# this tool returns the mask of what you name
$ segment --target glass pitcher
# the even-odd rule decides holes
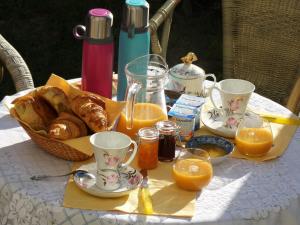
[[[168,72],[168,66],[161,56],[153,54],[149,54],[135,59],[127,64],[125,67],[125,71],[127,79],[126,102],[125,110],[121,114],[120,119],[116,130],[126,134],[135,139],[140,128],[154,126],[157,121],[167,120],[167,116],[166,101],[164,91],[164,85]]]

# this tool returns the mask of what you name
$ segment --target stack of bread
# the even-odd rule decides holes
[[[91,93],[84,92],[84,93],[69,98],[62,89],[52,86],[44,86],[39,88],[38,88],[30,95],[26,95],[18,98],[13,101],[15,111],[20,121],[21,121],[35,131],[44,133],[46,137],[53,139],[66,140],[85,136],[91,133],[103,131],[108,129],[108,124],[107,113],[105,109],[105,102],[98,96]]]

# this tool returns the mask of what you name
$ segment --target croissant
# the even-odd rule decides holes
[[[104,109],[105,109],[105,102],[100,98],[96,96],[87,94],[83,94],[85,95],[79,95],[72,99],[71,102],[71,108],[73,112],[83,120],[92,131],[97,132],[105,130],[107,130],[107,115]]]
[[[86,136],[87,134],[87,128],[84,122],[80,119],[74,115],[70,114],[71,113],[62,112],[56,119],[52,121],[49,127],[48,134],[50,138],[60,139],[61,140],[65,140],[79,137]]]
[[[64,91],[57,87],[49,86],[45,86],[38,88],[36,91],[36,95],[42,98],[48,102],[56,111],[58,114],[62,112],[71,112],[69,101]]]
[[[37,97],[29,96],[25,96],[18,98],[13,101],[14,107],[19,118],[22,122],[24,122],[29,125],[32,129],[37,130],[47,130],[47,127],[50,123],[57,115],[54,109],[50,106],[42,99],[36,96]]]

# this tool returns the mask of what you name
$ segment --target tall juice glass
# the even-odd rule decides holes
[[[257,157],[262,156],[268,153],[272,147],[273,141],[273,137],[271,127],[268,121],[260,118],[258,120],[254,121],[250,119],[245,119],[241,121],[237,130],[236,136],[235,138],[236,142],[236,146],[239,152],[245,155],[250,156]]]
[[[138,132],[140,128],[154,126],[156,122],[168,119],[167,115],[165,95],[164,92],[164,84],[168,71],[168,66],[161,56],[153,54],[149,54],[135,59],[127,64],[125,67],[125,71],[127,79],[126,102],[127,100],[125,109],[121,114],[119,122],[117,126],[117,131],[127,134],[132,138],[136,138]]]

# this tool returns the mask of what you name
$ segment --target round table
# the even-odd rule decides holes
[[[11,96],[5,96],[0,107],[0,224],[40,224],[45,225],[50,224],[69,225],[74,224],[78,225],[85,224],[159,224],[163,223],[172,224],[247,224],[287,224],[291,225],[300,223],[300,201],[299,197],[300,191],[300,148],[300,129],[298,129],[288,147],[287,151],[278,159],[261,163],[250,161],[230,158],[214,168],[214,177],[208,188],[207,186],[197,198],[195,217],[189,218],[150,216],[113,212],[93,211],[66,208],[62,207],[65,186],[68,178],[64,177],[41,181],[32,181],[29,177],[39,174],[62,174],[70,171],[71,163],[53,156],[42,150],[34,143],[30,139],[23,129],[10,115],[4,103],[9,103],[17,96],[23,95],[24,91]],[[290,111],[278,104],[255,93],[250,98],[250,106],[261,108],[268,112],[286,115],[291,115]]]

